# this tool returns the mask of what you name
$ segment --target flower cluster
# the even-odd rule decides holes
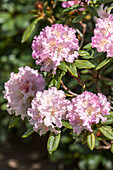
[[[37,91],[43,91],[44,89],[44,84],[45,82],[43,76],[40,74],[39,74],[37,70],[32,69],[28,66],[24,67],[26,68],[21,67],[20,66],[19,71],[16,75],[16,73],[11,73],[10,79],[6,82],[4,88],[5,86],[4,97],[8,102],[7,106],[9,107],[8,110],[9,114],[15,114],[16,116],[21,115],[21,119],[25,119],[23,118],[27,116],[27,109],[31,106],[31,102],[35,95]]]
[[[93,48],[96,47],[99,53],[100,52],[107,52],[107,57],[113,57],[113,14],[110,14],[108,18],[102,18],[104,19],[99,18],[97,21],[96,28],[94,30],[94,37],[92,37],[92,46]]]
[[[99,95],[94,94],[90,92],[83,92],[83,93],[79,95],[75,98],[72,99],[72,103],[68,106],[68,110],[67,119],[69,119],[69,123],[73,126],[73,131],[78,133],[79,135],[83,129],[90,130],[88,131],[92,131],[91,126],[92,124],[97,123],[95,124],[99,123],[100,119],[104,122],[105,120],[106,122],[106,118],[102,116],[109,115],[110,107],[110,103],[108,102],[107,101],[106,97],[100,93],[97,94]]]
[[[36,94],[36,98],[33,99],[31,104],[32,106],[32,108],[29,108],[28,111],[28,115],[31,117],[30,122],[33,126],[34,124],[34,131],[39,131],[40,136],[41,135],[44,134],[48,131],[55,132],[57,135],[60,131],[57,129],[62,127],[62,123],[61,120],[66,118],[67,107],[70,103],[70,101],[65,99],[65,94],[62,90],[58,90],[54,87],[50,88],[52,89],[45,90],[42,92],[37,92]]]
[[[74,0],[72,1],[66,1],[62,2],[62,7],[64,8],[68,8],[73,6],[79,4],[84,7],[84,3],[82,2],[80,1],[82,0]],[[89,3],[90,0],[85,0],[85,2]],[[83,8],[78,9],[81,11],[82,11],[85,9]]]
[[[33,53],[32,51],[32,56],[35,60],[36,58],[36,64],[38,65],[42,65],[41,70],[41,71],[43,70],[47,72],[48,72],[52,69],[54,75],[56,72],[57,66],[59,66],[61,62],[62,61],[64,60],[68,62],[73,63],[74,59],[78,57],[79,54],[77,53],[79,52],[75,51],[79,49],[78,40],[76,37],[75,33],[76,33],[75,29],[71,28],[67,27],[69,26],[64,26],[61,24],[55,24],[50,27],[49,26],[45,27],[38,37],[36,35],[34,38],[32,45]]]

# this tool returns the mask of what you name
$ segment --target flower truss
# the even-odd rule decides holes
[[[40,74],[39,74],[37,70],[32,69],[28,66],[24,67],[26,68],[21,67],[19,68],[19,72],[17,73],[11,73],[10,79],[5,84],[4,98],[5,98],[8,102],[7,106],[9,107],[8,110],[9,114],[15,114],[16,116],[21,115],[21,119],[24,119],[24,117],[28,116],[26,115],[28,107],[30,107],[32,99],[33,99],[37,91],[43,91],[44,89],[44,84],[45,82],[43,76]]]
[[[110,107],[110,103],[108,102],[107,101],[106,97],[100,93],[96,94],[98,95],[91,93],[93,92],[86,92],[86,91],[81,94],[77,96],[78,97],[72,99],[72,102],[70,106],[68,106],[68,110],[67,119],[69,119],[69,123],[73,126],[73,131],[78,133],[79,135],[83,129],[85,129],[91,131],[92,131],[91,125],[95,123],[98,124],[100,120],[100,118],[103,122],[106,121],[105,115],[109,115]]]
[[[107,52],[107,57],[113,57],[113,14],[110,14],[108,18],[102,18],[104,19],[99,18],[97,21],[96,28],[94,30],[94,37],[92,37],[92,47],[95,48],[93,47],[97,48],[98,52]]]
[[[77,4],[79,4],[84,7],[84,3],[82,2],[80,1],[82,0],[75,0],[71,1],[66,1],[62,2],[62,7],[64,8],[68,8],[73,6]],[[85,0],[85,2],[89,3],[90,0]],[[84,8],[82,8],[78,10],[83,11],[84,11]]]
[[[66,118],[67,107],[70,103],[70,101],[65,99],[65,94],[62,90],[58,90],[54,87],[50,88],[52,89],[45,90],[42,92],[37,92],[36,94],[36,98],[33,99],[31,104],[32,106],[32,107],[28,109],[28,115],[31,117],[30,122],[33,126],[34,124],[34,131],[39,131],[40,136],[41,135],[44,134],[48,131],[55,132],[56,134],[60,133],[59,129],[57,129],[62,127],[62,123],[61,120]]]
[[[54,75],[56,72],[57,66],[59,66],[61,62],[62,61],[64,60],[68,62],[73,63],[74,59],[78,57],[79,54],[78,54],[77,50],[79,49],[78,40],[76,37],[75,33],[76,33],[75,29],[71,28],[67,27],[69,26],[64,26],[61,24],[55,24],[50,27],[49,26],[45,27],[38,37],[35,36],[32,45],[33,52],[32,55],[33,58],[36,59],[36,64],[38,65],[42,65],[41,70],[48,72],[52,69]]]

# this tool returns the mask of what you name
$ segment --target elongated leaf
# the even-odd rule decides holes
[[[104,136],[111,140],[113,140],[113,133],[112,129],[107,126],[103,126],[100,128],[99,129]]]
[[[113,143],[111,146],[111,151],[113,154]]]
[[[83,14],[81,15],[80,15],[73,19],[72,23],[77,23],[81,21],[85,18],[85,16],[87,15]]]
[[[85,49],[91,49],[92,48],[91,43],[90,43],[86,45],[82,48]]]
[[[89,56],[89,53],[87,51],[83,50],[79,50],[78,52],[80,56]]]
[[[88,69],[93,68],[96,66],[90,62],[86,60],[76,60],[74,64],[72,64],[78,68],[84,68]]]
[[[67,72],[66,64],[63,60],[60,65],[61,66],[58,66],[60,69],[66,72]]]
[[[60,140],[60,133],[57,135],[55,135],[55,134],[51,132],[48,139],[47,145],[47,149],[50,155],[51,153],[52,155],[52,151],[53,153],[58,147]]]
[[[58,75],[57,82],[57,89],[61,88],[60,87],[62,77],[64,76],[66,72],[62,71],[60,75]]]
[[[73,129],[73,126],[66,121],[62,120],[62,125],[67,128],[69,129]]]
[[[94,16],[99,17],[97,13],[95,8],[91,6],[88,6],[87,8],[90,13]]]
[[[15,115],[11,117],[9,124],[9,129],[15,126],[20,119],[20,116],[15,116]]]
[[[23,35],[22,38],[21,42],[23,43],[29,38],[33,31],[37,22],[42,19],[44,18],[42,17],[40,17],[36,19],[28,26]]]
[[[108,59],[104,59],[96,68],[96,70],[99,70],[100,69],[111,61],[113,58],[106,58]]]
[[[111,117],[113,117],[113,111],[111,111],[109,112]]]
[[[97,3],[103,4],[101,3],[108,3],[113,2],[113,0],[101,0]]]
[[[112,9],[113,9],[113,5],[109,7],[106,9],[106,13],[107,12]]]
[[[78,5],[80,4],[77,4],[69,8],[64,9],[63,11],[64,13],[69,12],[76,12],[74,11],[84,7],[80,6]]]
[[[109,115],[105,117],[108,119],[104,122],[101,121],[102,124],[112,124],[113,122],[113,117]]]
[[[76,66],[72,65],[74,64],[69,64],[67,65],[66,66],[66,67],[71,74],[76,77],[78,77]]]
[[[33,128],[31,128],[27,130],[22,136],[22,138],[25,138],[29,136],[34,133],[34,132]]]
[[[95,136],[92,132],[91,134],[87,136],[87,141],[88,147],[91,149],[89,150],[93,150],[95,146]]]
[[[63,2],[68,0],[57,0]]]

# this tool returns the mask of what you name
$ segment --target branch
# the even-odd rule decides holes
[[[65,90],[69,93],[74,96],[78,96],[76,95],[78,94],[74,93],[65,86],[62,80],[61,79],[61,84],[64,89]]]
[[[82,21],[80,21],[80,24],[83,28],[83,34],[81,35],[84,35],[80,38],[82,38],[80,45],[80,49],[81,48],[84,42],[84,39],[86,31],[86,24],[82,23]]]

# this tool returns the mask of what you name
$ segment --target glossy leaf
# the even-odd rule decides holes
[[[103,126],[99,128],[99,129],[104,136],[111,140],[113,140],[113,132],[111,128],[107,126]]]
[[[92,48],[91,43],[90,43],[86,45],[82,48],[85,49],[91,49]]]
[[[103,60],[96,68],[96,70],[99,70],[100,69],[107,64],[113,59],[111,58],[107,58]]]
[[[9,129],[15,126],[20,119],[20,116],[15,116],[15,115],[11,117],[9,124]]]
[[[87,15],[83,14],[81,15],[80,15],[73,19],[72,23],[77,23],[81,21],[85,18],[85,16]]]
[[[87,8],[90,13],[94,16],[99,17],[97,13],[95,8],[91,6],[88,6]]]
[[[89,150],[93,150],[95,146],[95,135],[92,133],[88,135],[87,137],[87,141],[88,147],[91,149]]]
[[[79,50],[78,52],[80,56],[89,56],[89,53],[87,51],[83,50]]]
[[[113,143],[111,146],[111,151],[113,154]]]
[[[104,122],[101,121],[102,124],[112,124],[113,122],[113,117],[109,115],[105,117],[108,119]]]
[[[62,61],[60,65],[61,66],[58,66],[60,69],[66,72],[67,72],[66,64],[65,61]]]
[[[113,2],[113,0],[99,0],[100,5],[101,4],[104,3],[108,3]]]
[[[109,112],[111,117],[113,117],[113,111],[111,111]]]
[[[74,66],[76,66],[78,68],[84,68],[88,69],[93,68],[96,66],[89,61],[85,60],[76,60],[74,64]]]
[[[40,17],[36,19],[28,26],[23,35],[22,38],[21,42],[24,43],[30,36],[35,28],[36,23],[40,20],[44,18],[42,17]]]
[[[29,136],[34,133],[34,132],[33,128],[31,128],[27,130],[22,136],[22,138],[25,138]]]
[[[47,149],[50,155],[51,154],[58,148],[58,147],[60,140],[60,133],[57,135],[54,134],[56,133],[51,132],[48,139],[47,145]]]
[[[66,121],[64,120],[62,120],[62,125],[67,128],[69,129],[73,129],[73,126]]]
[[[66,66],[66,67],[71,74],[76,77],[78,77],[76,66],[73,65],[75,64],[69,64],[67,65]]]

